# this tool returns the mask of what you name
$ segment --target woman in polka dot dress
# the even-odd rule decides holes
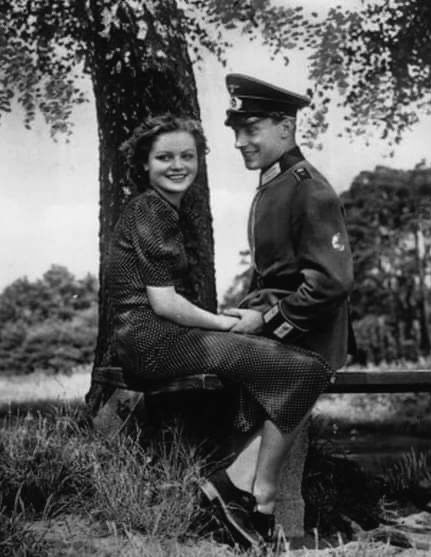
[[[327,363],[318,355],[260,336],[229,332],[240,317],[209,312],[197,306],[194,292],[189,283],[188,264],[183,238],[181,212],[181,202],[186,191],[192,187],[198,172],[199,159],[206,152],[206,143],[199,123],[193,120],[165,115],[149,119],[137,128],[122,149],[126,156],[130,171],[143,170],[139,194],[126,206],[116,226],[109,263],[109,290],[115,314],[115,340],[118,357],[125,369],[146,379],[165,379],[205,372],[214,373],[241,386],[235,428],[246,433],[247,441],[230,466],[213,474],[201,487],[205,496],[216,504],[237,539],[245,545],[258,545],[271,538],[273,527],[273,514],[279,471],[295,431],[309,412],[317,398],[326,388],[332,372]]]

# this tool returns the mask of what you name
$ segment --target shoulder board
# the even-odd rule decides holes
[[[308,179],[312,178],[311,174],[310,173],[307,169],[303,167],[300,167],[293,170],[293,173],[297,181],[300,182],[306,179]]]

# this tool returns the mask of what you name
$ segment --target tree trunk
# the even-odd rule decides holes
[[[423,244],[424,242],[423,233],[419,222],[415,227],[414,237],[415,239],[415,254],[418,277],[419,296],[418,297],[420,329],[420,350],[422,355],[427,356],[430,354],[431,348],[431,339],[429,327],[429,313],[425,280],[424,263],[424,251]]]
[[[106,289],[106,266],[113,229],[123,206],[134,193],[126,182],[124,162],[117,148],[129,135],[136,125],[149,115],[170,112],[199,118],[199,109],[192,66],[188,53],[181,22],[181,18],[174,0],[141,2],[139,10],[131,7],[128,2],[119,1],[107,3],[102,0],[90,0],[88,7],[91,34],[88,38],[88,62],[92,77],[96,105],[100,146],[99,150],[100,164],[100,258],[99,331],[94,365],[111,363],[112,314]],[[203,168],[196,187],[190,190],[189,200],[192,216],[189,229],[186,234],[186,245],[192,261],[192,278],[200,294],[200,306],[215,311],[216,303],[213,251],[212,220],[210,215],[206,168]]]

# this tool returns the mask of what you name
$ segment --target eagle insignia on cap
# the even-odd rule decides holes
[[[239,97],[235,97],[235,96],[231,98],[231,109],[236,110],[240,110],[242,107],[243,101]]]
[[[236,90],[239,88],[239,85],[234,83],[230,83],[228,86],[228,90],[231,95],[234,95]]]

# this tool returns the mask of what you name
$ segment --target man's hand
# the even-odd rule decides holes
[[[256,334],[262,333],[264,321],[263,320],[262,313],[258,311],[249,309],[229,308],[231,309],[224,310],[224,314],[236,317],[240,319],[230,330],[230,332]]]

